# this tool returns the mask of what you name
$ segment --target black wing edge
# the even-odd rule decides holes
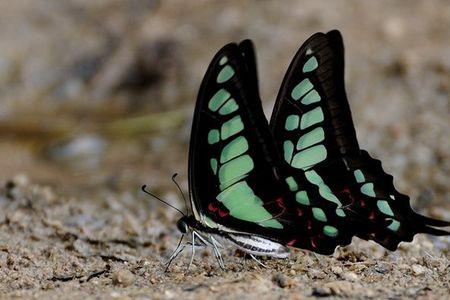
[[[242,41],[241,41],[238,46],[240,50],[246,64],[248,73],[249,75],[248,79],[250,82],[252,91],[254,91],[258,97],[259,99],[259,92],[258,79],[256,59],[255,49],[253,43],[250,39],[246,39]]]

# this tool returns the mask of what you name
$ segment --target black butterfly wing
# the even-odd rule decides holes
[[[194,114],[189,154],[189,180],[191,201],[196,219],[206,226],[275,237],[286,231],[286,224],[279,218],[286,211],[281,200],[285,191],[284,185],[278,180],[276,172],[277,167],[276,148],[263,112],[257,91],[256,72],[253,49],[250,40],[240,44],[228,44],[219,51],[213,59],[209,67],[201,85]]]
[[[415,233],[423,232],[435,234],[447,234],[428,225],[445,227],[448,223],[427,218],[414,213],[410,206],[408,197],[399,193],[394,187],[391,176],[384,172],[379,161],[374,160],[364,151],[360,150],[358,143],[344,86],[344,50],[341,34],[337,31],[332,31],[326,34],[317,33],[305,42],[295,56],[287,72],[280,90],[271,119],[270,126],[276,140],[277,147],[283,156],[285,173],[291,172],[293,180],[304,180],[317,187],[322,198],[321,202],[315,204],[319,206],[328,206],[332,201],[337,207],[335,214],[342,219],[335,220],[347,231],[335,242],[345,244],[349,236],[354,235],[367,239],[372,239],[389,249],[395,249],[400,241],[410,241]]]
[[[189,177],[192,207],[196,219],[206,226],[258,235],[286,245],[307,249],[326,254],[332,253],[337,245],[350,242],[351,235],[348,234],[347,223],[341,223],[334,214],[337,208],[335,203],[328,203],[318,206],[314,204],[308,205],[296,202],[296,198],[320,198],[318,189],[303,178],[293,178],[284,174],[281,160],[264,114],[258,94],[255,57],[251,41],[245,41],[238,45],[231,44],[224,47],[212,60],[201,86],[195,110],[191,136],[189,166]],[[294,184],[298,189],[297,194],[290,191]]]

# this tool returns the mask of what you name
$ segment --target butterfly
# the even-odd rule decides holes
[[[344,49],[341,34],[336,29],[327,33],[316,33],[303,44],[293,58],[282,83],[269,124],[264,114],[258,90],[257,70],[254,47],[250,40],[225,45],[212,59],[200,88],[194,113],[189,152],[189,192],[191,213],[184,215],[176,224],[183,235],[168,264],[187,246],[192,246],[191,264],[197,247],[211,246],[218,261],[223,266],[218,237],[227,240],[252,257],[265,255],[280,258],[289,257],[289,247],[305,249],[321,254],[332,254],[338,246],[349,245],[353,236],[374,241],[390,250],[395,250],[401,241],[411,241],[416,233],[424,233],[441,236],[450,233],[437,227],[449,226],[450,222],[429,218],[412,211],[409,197],[395,190],[392,176],[385,173],[379,160],[373,158],[359,146],[344,86]],[[181,244],[184,235],[189,235],[190,242]]]

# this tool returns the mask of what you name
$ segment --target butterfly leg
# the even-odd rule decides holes
[[[177,251],[173,257],[166,263],[166,267],[164,272],[167,272],[171,264],[178,256],[184,249],[185,247],[185,245],[182,245],[179,250],[180,251]]]
[[[195,231],[192,231],[192,236],[191,234],[192,239],[191,244],[191,258],[189,264],[187,268],[187,270],[189,270],[193,262],[195,254],[195,249],[196,245],[195,242],[195,238],[196,234]]]
[[[245,270],[246,269],[247,259],[247,255],[249,255],[245,252],[244,252],[242,257],[240,258],[239,259],[239,264],[241,267],[241,271]]]
[[[169,258],[165,263],[166,266],[165,271],[166,272],[167,272],[173,260],[183,251],[187,244],[181,244],[181,243],[183,239],[184,235],[183,235],[180,240],[177,246]]]
[[[250,257],[254,260],[260,265],[265,268],[269,268],[268,267],[255,257],[253,254],[249,253]]]
[[[224,262],[217,245],[216,243],[218,243],[221,247],[222,245],[216,241],[212,235],[209,236],[212,246],[213,246],[213,250],[215,257],[217,260],[219,265],[222,270],[225,270]]]

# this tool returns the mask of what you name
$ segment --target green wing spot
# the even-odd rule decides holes
[[[336,237],[338,234],[338,229],[334,227],[329,225],[325,225],[323,228],[323,233],[328,236],[331,237]]]
[[[329,201],[336,203],[339,206],[343,205],[342,204],[339,200],[332,192],[328,186],[323,183],[320,185],[319,186],[319,194],[324,198]]]
[[[300,127],[302,130],[320,122],[322,122],[324,119],[323,111],[320,107],[316,107],[316,108],[309,111],[303,114],[301,118]]]
[[[286,120],[285,127],[285,128],[287,131],[291,131],[296,129],[298,128],[300,119],[298,115],[289,115]]]
[[[310,170],[305,172],[305,176],[309,182],[318,186],[324,184],[322,177],[315,171],[314,170]]]
[[[246,221],[260,223],[261,226],[276,228],[283,228],[282,224],[271,218],[273,217],[263,206],[263,201],[253,193],[254,192],[245,181],[241,181],[227,188],[217,196],[217,200],[223,203],[233,217]]]
[[[363,173],[360,169],[358,169],[354,171],[354,176],[357,182],[360,183],[365,182],[365,177]]]
[[[213,129],[209,131],[208,136],[208,144],[213,144],[217,143],[220,139],[219,131],[217,129]]]
[[[218,164],[216,159],[215,158],[211,158],[213,159],[210,159],[210,163],[211,167],[212,170],[215,175],[217,174],[217,168]]]
[[[298,186],[295,180],[291,175],[289,178],[288,176],[285,180],[289,187],[290,191],[296,191],[298,190]]]
[[[399,228],[401,223],[400,222],[396,220],[392,220],[392,223],[388,226],[386,227],[389,229],[393,231],[398,231]]]
[[[249,174],[245,174],[234,178],[233,180],[226,182],[220,184],[219,186],[219,190],[222,191],[223,191],[230,186],[240,181],[245,179],[248,175]]]
[[[298,150],[304,149],[320,142],[324,140],[325,138],[324,131],[322,127],[317,127],[311,131],[301,136],[298,141],[296,148]]]
[[[237,133],[244,129],[244,125],[240,116],[235,116],[235,117],[222,124],[221,130],[221,134],[222,140],[224,140]]]
[[[343,209],[339,208],[337,209],[336,210],[336,214],[341,217],[345,217],[346,215]]]
[[[229,143],[224,147],[221,153],[220,162],[223,163],[227,162],[232,159],[243,154],[244,153],[249,149],[249,146],[246,138],[242,136],[238,136]]]
[[[228,60],[227,56],[224,56],[220,59],[219,64],[222,65],[223,65],[228,62]]]
[[[227,115],[236,111],[239,107],[235,100],[234,99],[230,99],[220,108],[219,113],[221,115]]]
[[[230,96],[230,93],[228,92],[224,89],[219,89],[210,100],[208,104],[208,107],[211,111],[216,112]]]
[[[309,58],[303,66],[302,72],[305,73],[313,71],[318,67],[318,62],[315,56],[313,56]]]
[[[313,215],[316,220],[324,222],[327,222],[327,218],[324,212],[321,208],[315,207],[313,207],[312,210]]]
[[[292,91],[291,96],[294,100],[298,100],[299,99],[313,88],[313,86],[309,79],[305,78],[305,79],[300,82],[300,83],[296,85]]]
[[[263,222],[258,222],[261,226],[274,228],[277,229],[282,229],[283,227],[283,225],[281,223],[274,219],[268,219],[270,220],[261,221]]]
[[[326,159],[327,155],[327,151],[325,147],[322,145],[318,145],[301,151],[294,156],[291,165],[296,168],[300,169],[304,169],[312,166],[317,164]]]
[[[288,141],[285,141],[283,145],[284,157],[285,161],[291,164],[292,157],[293,153],[294,147],[293,143],[291,141],[287,140]]]
[[[221,184],[227,184],[230,182],[236,182],[236,179],[246,174],[251,171],[254,167],[253,161],[249,155],[243,155],[232,160],[222,165],[219,170],[219,179]]]
[[[380,211],[384,214],[390,216],[394,216],[394,214],[388,202],[384,200],[378,200],[377,202],[377,206]]]
[[[235,210],[241,206],[246,205],[254,206],[258,205],[262,205],[264,203],[257,197],[256,197],[253,191],[249,186],[246,181],[241,181],[227,188],[219,194],[216,197],[218,201],[222,202],[225,206],[230,212]]]
[[[217,83],[223,83],[229,80],[235,73],[234,69],[231,66],[227,65],[222,68],[217,77]]]
[[[368,196],[375,197],[376,195],[374,191],[374,187],[373,183],[365,183],[360,189],[360,191],[364,194]]]
[[[305,176],[309,182],[315,185],[319,188],[319,194],[325,199],[338,205],[338,207],[336,210],[336,214],[341,217],[345,217],[346,216],[345,212],[339,207],[342,207],[342,203],[340,201],[333,193],[329,187],[325,183],[322,178],[316,171],[312,170],[305,172]]]
[[[310,205],[310,200],[308,196],[306,191],[300,191],[296,193],[295,197],[297,202],[304,205]]]
[[[307,105],[318,102],[322,99],[321,98],[318,92],[314,89],[312,90],[302,98],[301,103],[305,105]]]

